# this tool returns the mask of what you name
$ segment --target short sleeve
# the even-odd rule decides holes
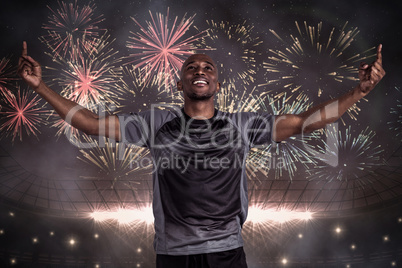
[[[150,115],[149,111],[143,111],[145,112],[118,115],[119,122],[120,124],[121,142],[138,146],[142,147],[146,147],[150,137],[150,123],[149,125],[150,119]]]
[[[180,110],[174,107],[169,110],[167,109],[163,110],[153,109],[136,113],[122,114],[118,115],[120,126],[121,139],[120,142],[137,146],[150,148],[152,145],[153,137],[160,127],[168,121],[180,115]]]
[[[273,125],[275,118],[274,116],[268,113],[252,113],[246,112],[248,113],[241,113],[241,128],[243,133],[243,137],[247,140],[250,148],[266,144],[272,143]]]

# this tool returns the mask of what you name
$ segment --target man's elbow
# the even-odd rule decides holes
[[[297,115],[293,115],[287,114],[289,115],[283,115],[278,117],[275,122],[273,140],[277,142],[280,142],[285,140],[295,135],[301,134],[303,131],[303,119],[301,116]]]

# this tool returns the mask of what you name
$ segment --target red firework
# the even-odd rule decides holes
[[[106,33],[99,38],[95,38],[91,49],[82,49],[78,47],[74,47],[71,51],[70,57],[53,59],[60,66],[54,67],[47,67],[55,72],[55,76],[52,80],[59,85],[62,89],[61,95],[96,113],[103,113],[105,110],[112,111],[120,106],[122,91],[117,85],[121,79],[120,57],[117,56],[118,52],[113,49],[112,44],[114,40],[110,40],[110,36]],[[70,138],[78,140],[82,134],[56,115],[51,117],[53,127],[59,128],[55,136],[65,135]]]
[[[0,112],[4,117],[3,122],[0,127],[0,131],[4,132],[6,136],[11,135],[13,136],[12,140],[13,142],[18,135],[22,142],[22,134],[24,129],[27,135],[34,134],[36,137],[38,132],[39,134],[38,126],[46,123],[45,117],[49,112],[43,109],[39,104],[41,99],[38,95],[34,95],[29,92],[22,92],[18,88],[17,94],[13,94],[10,90],[7,94],[4,94],[4,98],[5,104]]]
[[[122,60],[116,56],[118,52],[111,47],[113,40],[109,42],[109,36],[105,34],[100,38],[94,39],[94,46],[92,50],[83,51],[76,47],[72,50],[76,56],[66,59],[57,59],[54,61],[63,67],[60,74],[60,68],[54,68],[58,73],[54,81],[58,83],[63,88],[62,95],[69,99],[74,101],[85,107],[94,111],[98,110],[97,105],[101,104],[112,105],[118,107],[119,105],[118,101],[121,94],[115,85],[120,80],[121,70],[116,65]]]
[[[127,47],[133,49],[140,51],[132,54],[129,57],[134,59],[128,63],[134,63],[136,68],[141,68],[147,84],[151,81],[154,76],[159,77],[159,84],[164,85],[167,90],[176,84],[176,79],[180,77],[179,71],[183,63],[187,56],[193,54],[196,47],[194,43],[199,38],[205,33],[202,32],[190,37],[184,38],[185,33],[189,30],[193,22],[194,15],[188,18],[183,17],[179,23],[177,16],[170,28],[168,24],[169,18],[169,10],[168,8],[166,17],[158,12],[155,17],[150,12],[151,21],[146,22],[148,27],[143,27],[137,20],[132,17],[132,19],[140,28],[141,32],[137,33],[130,32],[134,35],[129,37],[132,41],[127,41]]]

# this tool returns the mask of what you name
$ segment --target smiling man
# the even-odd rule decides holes
[[[182,91],[185,89],[184,93],[185,103],[190,104],[184,106],[190,107],[194,105],[197,105],[198,101],[208,101],[209,105],[212,105],[212,109],[214,107],[213,98],[212,98],[218,91],[220,87],[220,83],[218,81],[218,74],[216,65],[210,57],[204,54],[194,54],[187,59],[184,63],[182,67],[181,74],[181,80],[177,84],[178,90]],[[188,103],[192,101],[192,104]]]
[[[177,85],[178,91],[183,91],[184,107],[168,109],[153,109],[144,112],[101,117],[54,92],[43,82],[40,64],[27,55],[27,45],[24,41],[18,69],[19,74],[25,82],[53,106],[60,116],[73,126],[88,134],[106,136],[127,144],[149,147],[156,168],[153,173],[153,208],[155,220],[155,235],[154,246],[157,254],[156,267],[176,268],[195,267],[215,267],[226,268],[247,267],[241,232],[248,210],[247,179],[245,169],[246,160],[249,150],[253,147],[285,140],[291,136],[315,130],[335,121],[355,103],[370,92],[385,74],[382,65],[381,44],[377,50],[377,59],[371,64],[361,64],[359,71],[360,81],[356,87],[344,95],[316,106],[301,114],[272,116],[266,113],[225,113],[215,108],[214,97],[220,88],[217,66],[209,56],[202,54],[191,55],[184,63],[181,72],[181,78]]]

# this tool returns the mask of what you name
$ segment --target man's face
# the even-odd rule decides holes
[[[216,65],[212,59],[208,56],[204,54],[195,54],[191,56],[184,62],[181,73],[181,80],[177,84],[178,90],[182,90],[187,98],[194,100],[206,100],[212,98],[217,91],[219,90],[220,84],[218,81],[218,73]]]

